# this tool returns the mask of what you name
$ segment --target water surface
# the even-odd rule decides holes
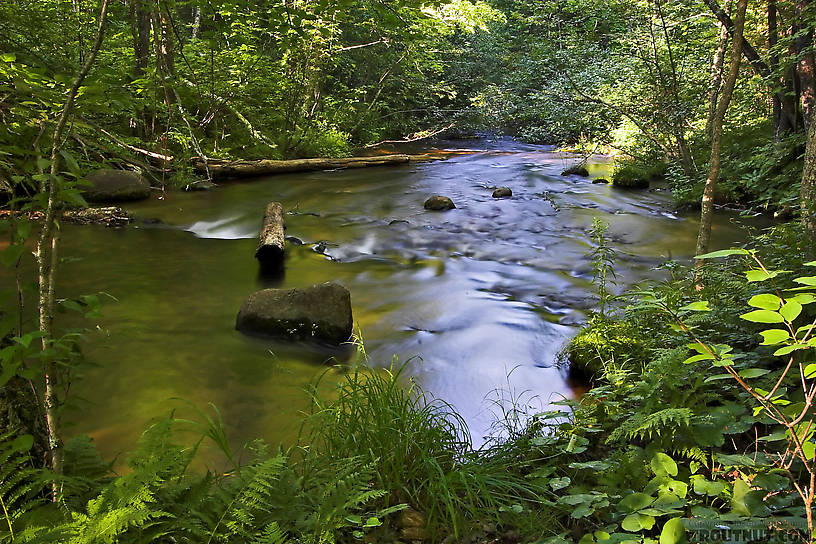
[[[393,355],[412,360],[408,370],[427,390],[453,404],[468,421],[477,444],[489,431],[497,397],[524,393],[542,405],[573,393],[561,370],[555,367],[556,355],[594,305],[588,228],[596,216],[610,224],[609,235],[622,256],[617,268],[620,286],[661,274],[652,268],[669,258],[688,259],[692,254],[698,221],[672,214],[667,190],[625,191],[559,173],[575,159],[545,147],[501,141],[475,144],[477,148],[444,161],[357,170],[305,173],[223,183],[216,191],[174,194],[128,207],[141,218],[158,218],[162,223],[119,229],[65,226],[63,255],[73,257],[59,272],[63,296],[104,291],[119,301],[104,305],[103,333],[94,334],[86,352],[90,362],[72,388],[71,432],[91,434],[107,456],[129,450],[150,419],[167,414],[178,403],[169,399],[182,397],[203,406],[210,402],[218,406],[236,442],[260,436],[273,443],[293,440],[308,397],[302,389],[326,369],[331,353],[318,347],[244,336],[233,329],[236,312],[245,297],[263,286],[295,287],[336,280],[351,290],[354,315],[372,364],[389,365]],[[285,206],[287,235],[304,241],[304,245],[288,245],[285,277],[275,281],[260,277],[253,255],[264,207],[274,199]],[[733,216],[718,215],[712,244],[722,248],[742,237]],[[445,212],[424,211],[422,202],[434,193],[450,196],[458,208]],[[598,156],[591,161],[592,177],[610,176],[609,160]],[[495,201],[490,194],[498,185],[511,187],[514,197]],[[331,370],[323,383],[335,383],[341,370]],[[335,362],[348,361],[342,353]]]

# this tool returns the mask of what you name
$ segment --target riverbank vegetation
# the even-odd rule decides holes
[[[9,209],[41,214],[40,226],[13,213],[0,264],[10,269],[16,285],[4,286],[0,322],[0,542],[349,542],[354,541],[675,543],[720,533],[758,535],[759,541],[813,540],[816,487],[814,322],[813,228],[816,132],[813,121],[813,6],[808,2],[661,2],[454,0],[240,2],[184,0],[37,2],[17,0],[0,4],[0,193]],[[193,180],[193,159],[338,157],[386,142],[411,142],[435,135],[463,136],[485,130],[591,151],[606,149],[617,154],[616,184],[635,187],[666,178],[679,203],[700,203],[703,212],[696,267],[665,264],[669,281],[616,297],[608,289],[616,263],[601,223],[593,231],[595,274],[602,305],[565,353],[595,386],[579,399],[562,401],[547,412],[529,412],[522,401],[506,410],[501,434],[474,450],[466,426],[450,405],[427,396],[400,371],[350,369],[331,398],[317,396],[297,444],[280,449],[257,442],[236,448],[228,443],[217,411],[199,412],[195,422],[172,415],[148,428],[121,475],[82,437],[63,443],[62,409],[81,356],[82,330],[58,331],[54,318],[62,310],[96,316],[99,297],[58,298],[60,213],[68,206],[84,206],[83,179],[89,170],[103,165],[139,170],[156,189]],[[800,220],[752,237],[745,247],[709,253],[710,214],[724,202],[771,211]],[[33,247],[35,274],[32,282],[21,263]],[[213,444],[217,455],[200,451]]]

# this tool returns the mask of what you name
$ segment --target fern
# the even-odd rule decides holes
[[[44,502],[44,491],[47,481],[42,470],[32,468],[29,453],[34,441],[30,435],[23,435],[15,436],[15,432],[8,432],[0,435],[0,543],[14,541],[21,520],[29,513]]]
[[[667,408],[653,413],[638,412],[621,423],[609,436],[608,442],[615,442],[623,438],[636,438],[641,439],[650,438],[656,435],[662,435],[664,430],[673,429],[679,426],[687,426],[691,424],[692,412],[689,408]]]

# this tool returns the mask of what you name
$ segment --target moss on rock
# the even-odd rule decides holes
[[[567,346],[564,351],[564,357],[568,360],[571,373],[591,379],[600,376],[608,363],[612,362],[623,363],[631,361],[646,360],[648,353],[648,348],[644,339],[640,337],[636,328],[627,321],[617,321],[596,315],[589,322]]]

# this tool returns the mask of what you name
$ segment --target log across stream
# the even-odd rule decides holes
[[[319,170],[350,169],[405,164],[411,160],[411,156],[404,154],[385,155],[368,157],[334,158],[320,158],[285,160],[273,160],[269,159],[248,161],[203,160],[199,159],[194,162],[196,172],[205,175],[208,171],[213,179],[260,176],[277,174],[303,172]]]

